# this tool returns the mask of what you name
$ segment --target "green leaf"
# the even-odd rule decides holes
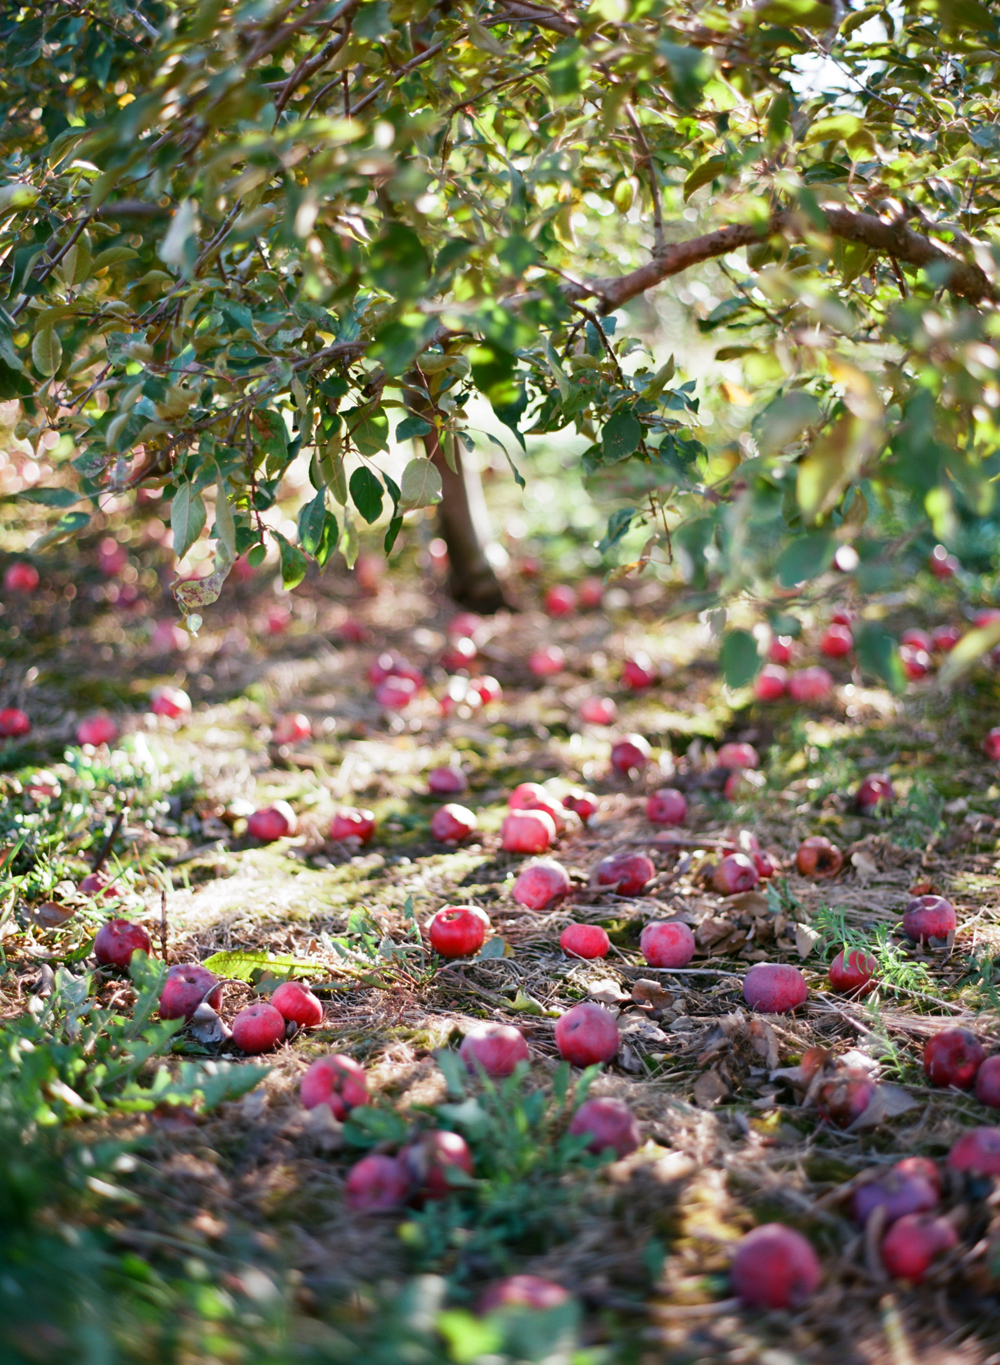
[[[603,457],[606,463],[614,463],[629,457],[639,446],[643,437],[643,427],[631,409],[624,408],[617,411],[611,416],[604,426],[601,437]]]
[[[436,505],[442,498],[442,476],[431,460],[426,458],[419,458],[409,461],[402,472],[401,481],[401,507],[404,511]]]
[[[761,659],[756,640],[750,632],[742,629],[735,629],[725,632],[720,651],[720,663],[727,685],[733,689],[744,687],[753,680],[761,666]]]
[[[433,425],[419,416],[410,416],[398,424],[395,433],[396,443],[404,440],[418,438],[428,434],[435,429]]]
[[[402,318],[389,322],[376,333],[369,351],[373,359],[380,360],[388,376],[402,376],[437,332],[438,324],[437,319],[419,314],[409,314]]]
[[[566,98],[576,94],[580,91],[581,73],[580,69],[584,58],[583,48],[575,38],[568,38],[559,44],[552,53],[544,69],[552,93],[558,98]]]
[[[44,376],[51,377],[58,371],[62,358],[62,347],[60,339],[52,326],[45,326],[34,335],[31,348],[32,361],[37,371]]]
[[[38,552],[82,530],[90,523],[91,517],[89,513],[80,511],[64,513],[55,527],[37,539],[28,547],[32,553]]]
[[[516,358],[505,348],[494,342],[485,341],[481,344],[470,347],[467,353],[471,366],[473,380],[479,390],[496,406],[503,406],[517,401],[521,387],[514,381]]]
[[[217,482],[215,529],[216,538],[227,559],[231,561],[236,558],[236,532],[235,521],[225,481],[220,477]]]
[[[316,962],[296,958],[288,954],[271,954],[264,950],[248,950],[238,949],[217,952],[204,961],[202,965],[220,977],[251,983],[266,970],[274,975],[285,975],[314,976],[321,970]]]
[[[302,549],[307,555],[314,556],[321,543],[327,515],[324,491],[319,491],[313,499],[303,505],[299,512],[297,522],[298,540]]]
[[[691,171],[684,182],[683,196],[686,201],[698,189],[711,182],[726,170],[728,163],[727,156],[715,155],[702,162]]]
[[[402,528],[403,522],[402,516],[396,515],[391,518],[385,534],[383,545],[384,553],[388,555],[392,551],[399,533]]]
[[[419,296],[430,275],[430,263],[425,249],[416,231],[399,223],[390,223],[382,235],[370,248],[368,262],[369,274],[375,284],[398,300],[405,300]]]
[[[183,482],[172,500],[171,509],[171,523],[174,553],[178,560],[182,560],[190,548],[200,535],[206,524],[206,510],[200,494],[193,491],[192,484]]]
[[[55,508],[67,508],[80,501],[80,494],[70,489],[64,488],[32,488],[16,494],[17,500]]]
[[[371,525],[377,520],[382,510],[384,489],[382,483],[367,466],[361,466],[352,473],[349,484],[352,501],[363,518]]]
[[[876,622],[862,622],[854,632],[858,661],[862,669],[882,681],[894,692],[901,692],[905,685],[905,677],[900,658],[897,639]],[[1000,640],[1000,629],[996,637]]]
[[[779,584],[783,587],[795,587],[818,576],[830,567],[836,548],[836,543],[832,536],[821,531],[793,539],[785,548],[779,558],[776,571]]]
[[[638,509],[631,507],[616,510],[609,518],[606,534],[598,544],[597,548],[601,553],[605,554],[620,542],[629,531],[634,518],[638,513]]]
[[[274,532],[279,544],[281,574],[283,587],[289,591],[297,586],[304,578],[308,569],[308,559],[298,547],[293,545],[280,533]]]
[[[356,408],[344,414],[350,437],[361,454],[369,458],[376,454],[388,449],[388,417],[384,410],[379,408],[369,411],[364,408]]]

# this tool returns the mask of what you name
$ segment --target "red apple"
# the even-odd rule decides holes
[[[652,823],[660,825],[682,825],[687,818],[688,808],[686,799],[680,791],[674,788],[661,788],[652,793],[647,799],[645,810],[646,818]]]
[[[222,998],[222,985],[211,971],[197,964],[180,964],[169,968],[159,999],[159,1012],[162,1019],[184,1018],[190,1020],[201,1003],[205,1002],[215,1011],[220,1007]]]
[[[638,734],[630,734],[615,743],[611,750],[611,763],[614,770],[622,775],[626,775],[634,771],[641,771],[647,764],[651,756],[651,749],[644,737]]]
[[[917,1285],[923,1282],[935,1257],[955,1247],[959,1238],[952,1223],[946,1219],[929,1213],[905,1214],[892,1224],[881,1243],[880,1253],[883,1264],[890,1275]]]
[[[835,624],[849,627],[853,625],[855,618],[855,613],[846,607],[841,607],[834,610],[831,614],[831,621]]]
[[[467,1143],[459,1134],[444,1130],[429,1130],[401,1150],[398,1158],[409,1176],[411,1189],[432,1200],[446,1198],[459,1183],[452,1180],[452,1172],[460,1172],[471,1176],[473,1172],[473,1158]]]
[[[759,962],[753,965],[745,975],[743,985],[743,997],[749,1007],[764,1013],[790,1013],[806,1001],[808,990],[804,976],[799,969],[789,964],[775,964]]]
[[[876,1092],[876,1084],[867,1074],[844,1068],[822,1084],[817,1096],[817,1110],[823,1120],[841,1128],[847,1128],[866,1111]]]
[[[14,595],[31,594],[37,589],[40,580],[37,570],[28,561],[13,561],[5,571],[3,581],[5,591]]]
[[[185,649],[189,642],[189,636],[183,629],[174,622],[166,621],[161,621],[156,624],[150,639],[150,646],[154,652],[160,653],[177,652]]]
[[[311,725],[308,717],[301,713],[286,713],[279,718],[273,727],[272,738],[273,742],[278,745],[291,745],[311,738]]]
[[[30,719],[26,712],[16,707],[0,708],[0,739],[21,738],[30,733],[31,725]]]
[[[291,610],[283,604],[273,604],[267,608],[265,615],[265,628],[269,634],[276,635],[284,633],[290,624],[292,619]]]
[[[694,935],[688,925],[678,921],[662,921],[647,924],[642,930],[640,938],[640,949],[647,963],[655,967],[677,968],[687,966],[694,954],[696,945]]]
[[[490,923],[486,914],[475,906],[446,906],[437,912],[429,923],[428,930],[431,947],[441,956],[450,958],[470,955],[481,947]]]
[[[152,944],[148,933],[141,925],[119,918],[107,921],[98,932],[94,940],[93,949],[97,961],[103,966],[127,970],[134,952],[139,951],[150,955]]]
[[[474,639],[481,633],[483,625],[482,617],[470,612],[461,612],[456,614],[447,625],[447,634],[454,638],[467,638]]]
[[[478,651],[473,641],[466,637],[457,637],[448,643],[440,659],[441,666],[448,672],[456,673],[464,670],[468,672],[478,655]]]
[[[594,881],[597,886],[613,889],[617,894],[624,896],[638,896],[655,875],[655,866],[645,854],[620,853],[607,856],[598,863],[594,872]]]
[[[379,1212],[397,1208],[405,1203],[411,1192],[410,1174],[401,1160],[387,1155],[374,1153],[361,1158],[352,1169],[345,1184],[345,1201],[348,1207],[357,1212]]]
[[[739,833],[738,840],[739,852],[744,854],[751,859],[757,872],[759,878],[764,879],[770,878],[779,870],[779,866],[767,851],[763,850],[756,836],[751,831],[743,829]]]
[[[430,823],[431,834],[437,840],[445,844],[456,845],[471,835],[478,828],[478,821],[474,812],[457,803],[447,803],[435,812]]]
[[[481,1317],[497,1310],[510,1308],[521,1309],[525,1308],[543,1311],[558,1307],[569,1300],[570,1296],[564,1288],[556,1283],[533,1275],[518,1274],[499,1281],[483,1293],[476,1304],[477,1312]]]
[[[842,658],[850,654],[853,648],[853,637],[848,625],[833,623],[826,629],[821,637],[819,645],[820,652],[829,658]]]
[[[975,1095],[978,1100],[989,1107],[1000,1108],[1000,1055],[991,1055],[984,1060],[977,1071],[975,1081]]]
[[[336,1119],[343,1120],[350,1109],[368,1104],[367,1076],[363,1068],[351,1058],[342,1054],[332,1054],[320,1058],[313,1062],[302,1077],[300,1084],[300,1100],[308,1110],[323,1104],[327,1105]]]
[[[545,596],[545,610],[551,616],[557,618],[570,614],[577,608],[577,596],[574,590],[566,585],[555,585],[547,590]]]
[[[587,1135],[590,1139],[587,1150],[597,1154],[611,1150],[619,1160],[639,1148],[642,1139],[637,1120],[632,1112],[624,1102],[613,1098],[596,1098],[587,1099],[578,1109],[571,1120],[568,1131],[572,1135]]]
[[[551,677],[563,672],[565,665],[565,655],[563,650],[557,645],[542,646],[529,656],[529,669],[536,677],[543,678]]]
[[[768,662],[777,665],[786,665],[791,662],[793,649],[793,638],[789,636],[779,636],[772,639],[768,649]]]
[[[875,987],[874,977],[877,969],[877,963],[875,959],[858,950],[852,950],[845,956],[845,951],[841,950],[830,965],[829,972],[830,985],[832,990],[839,993],[851,993],[856,992],[859,998],[869,994]]]
[[[788,674],[786,669],[780,665],[768,663],[759,671],[754,683],[754,690],[756,698],[761,701],[774,701],[785,695],[788,684]]]
[[[815,879],[825,879],[838,875],[843,865],[843,854],[831,841],[824,836],[817,835],[806,838],[797,851],[795,862],[797,871],[803,876]]]
[[[712,870],[710,876],[711,885],[720,895],[727,896],[737,894],[754,889],[758,885],[759,877],[754,861],[744,853],[736,853],[724,857]]]
[[[1000,727],[994,727],[988,731],[983,741],[983,749],[989,759],[995,762],[1000,760]]]
[[[335,813],[329,829],[329,838],[334,841],[355,840],[362,844],[369,843],[375,831],[375,815],[370,810],[354,808],[342,808]]]
[[[101,895],[107,898],[113,898],[120,893],[111,884],[107,875],[103,870],[88,873],[79,883],[77,889],[81,894],[93,897]]]
[[[263,1001],[258,1001],[242,1009],[234,1018],[232,1024],[232,1042],[242,1051],[252,1056],[273,1050],[285,1038],[285,1018],[273,1005]]]
[[[392,675],[383,682],[376,686],[374,694],[375,700],[378,704],[388,710],[403,710],[412,702],[419,688],[411,679]]]
[[[977,1127],[966,1132],[953,1144],[947,1159],[948,1167],[953,1170],[966,1172],[980,1176],[1000,1176],[1000,1127]]]
[[[508,806],[511,811],[525,810],[542,811],[549,815],[558,831],[565,826],[565,809],[559,801],[551,796],[540,784],[527,782],[519,784],[508,797]]]
[[[597,812],[599,805],[598,798],[591,793],[578,789],[573,789],[564,796],[562,804],[565,809],[573,812],[586,824]]]
[[[447,795],[456,794],[467,789],[468,785],[467,779],[462,769],[452,766],[434,768],[428,775],[428,791],[435,795]]]
[[[924,942],[932,940],[946,940],[957,929],[957,916],[953,905],[940,895],[925,894],[915,897],[909,902],[904,913],[902,925],[904,933],[912,942]]]
[[[599,577],[594,576],[584,579],[578,586],[578,598],[580,606],[585,609],[594,609],[602,607],[604,595],[604,583]]]
[[[562,930],[559,941],[562,949],[566,952],[585,959],[597,959],[606,956],[610,948],[610,940],[605,930],[598,925],[579,923],[571,923]]]
[[[618,1027],[614,1015],[603,1006],[594,1002],[585,1001],[576,1005],[559,1017],[555,1025],[555,1041],[561,1057],[572,1064],[582,1067],[611,1061],[619,1047]]]
[[[854,795],[855,803],[862,814],[872,816],[880,813],[895,800],[895,793],[890,778],[885,774],[871,774],[863,779]]]
[[[501,830],[502,848],[508,852],[530,854],[543,854],[556,838],[556,826],[551,816],[546,811],[529,809],[511,811],[504,819]]]
[[[103,744],[113,744],[118,737],[119,733],[118,726],[112,718],[105,713],[95,713],[79,721],[76,730],[77,742],[81,745],[99,746]]]
[[[933,650],[940,653],[947,653],[951,651],[962,637],[962,633],[957,627],[944,625],[936,628],[931,635],[931,641]]]
[[[478,696],[483,706],[497,703],[502,700],[503,695],[502,688],[497,679],[489,675],[483,675],[469,680],[469,692]]]
[[[811,1244],[799,1232],[780,1224],[772,1223],[759,1226],[741,1240],[732,1264],[730,1275],[732,1289],[745,1307],[769,1310],[796,1308],[805,1302],[818,1287],[822,1274],[819,1260]]]
[[[609,698],[591,696],[584,699],[580,704],[579,713],[582,720],[586,723],[603,726],[613,725],[617,717],[617,707],[614,701]]]
[[[986,1056],[983,1044],[969,1031],[962,1028],[947,1028],[931,1036],[925,1044],[923,1062],[925,1074],[932,1085],[941,1087],[952,1086],[962,1089],[970,1089]]]
[[[287,801],[279,800],[268,807],[254,812],[247,820],[247,835],[263,844],[294,835],[297,827],[297,817]]]
[[[928,560],[928,566],[932,574],[938,579],[945,580],[952,578],[960,571],[961,566],[958,560],[954,555],[949,553],[943,545],[938,544],[932,550]]]
[[[809,702],[826,700],[830,695],[833,687],[833,679],[827,670],[820,665],[791,672],[788,681],[788,694],[795,702]]]
[[[554,859],[543,859],[523,867],[514,883],[512,894],[515,901],[529,909],[536,910],[545,909],[568,895],[571,885],[569,876],[564,867]]]
[[[192,708],[190,698],[186,692],[179,688],[166,685],[152,689],[150,709],[154,715],[166,718],[176,719],[184,715],[190,714]]]
[[[285,1020],[296,1023],[303,1028],[316,1027],[322,1024],[324,1016],[322,1003],[305,984],[294,981],[286,981],[276,988],[272,994],[270,1003],[282,1016]]]
[[[493,1079],[503,1079],[511,1075],[519,1063],[529,1061],[528,1045],[521,1031],[513,1025],[493,1023],[479,1025],[468,1032],[463,1040],[459,1052],[469,1071],[473,1073],[480,1069]]]
[[[935,1170],[932,1179],[921,1173],[900,1169],[905,1163],[898,1163],[895,1167],[874,1179],[855,1188],[852,1194],[850,1206],[853,1220],[863,1228],[876,1208],[883,1208],[886,1227],[906,1215],[933,1210],[939,1202],[939,1179]]]
[[[931,636],[924,630],[917,628],[911,628],[902,632],[900,639],[901,644],[929,653],[933,648]]]
[[[655,684],[659,677],[658,669],[647,654],[640,652],[625,660],[621,678],[621,682],[623,686],[632,690],[643,690]]]
[[[716,765],[721,768],[732,770],[757,769],[760,763],[759,755],[752,745],[744,743],[728,743],[721,746],[717,754]]]
[[[908,645],[901,645],[899,652],[900,661],[905,675],[909,680],[915,680],[926,676],[931,670],[931,658],[927,652]]]

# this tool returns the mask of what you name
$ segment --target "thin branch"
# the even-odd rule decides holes
[[[318,71],[341,50],[350,37],[353,12],[358,6],[361,0],[344,0],[324,27],[324,31],[328,32],[341,17],[347,16],[347,21],[343,31],[325,44],[319,53],[311,57],[303,57],[287,79],[281,92],[275,103],[275,123],[279,117],[299,85]]]
[[[624,109],[635,134],[640,150],[640,158],[645,164],[647,172],[653,208],[654,224],[654,255],[659,255],[663,250],[665,245],[660,193],[651,152],[635,111],[630,103],[625,103]]]

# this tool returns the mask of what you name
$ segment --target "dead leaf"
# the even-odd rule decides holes
[[[878,1085],[867,1107],[846,1130],[852,1132],[866,1130],[877,1126],[885,1120],[897,1117],[908,1112],[918,1106],[918,1101],[901,1086],[886,1082]]]
[[[728,1086],[716,1069],[712,1068],[702,1074],[695,1083],[693,1092],[695,1102],[699,1107],[708,1108],[712,1107],[728,1096],[730,1092]]]
[[[320,1104],[308,1111],[304,1126],[304,1132],[320,1151],[327,1153],[339,1150],[343,1145],[343,1125],[333,1114],[328,1105]]]
[[[878,866],[871,854],[864,850],[858,850],[851,854],[851,860],[860,881],[864,884],[878,873]]]
[[[618,982],[610,978],[602,978],[589,984],[587,988],[588,997],[601,1003],[611,1005],[621,1003],[629,998]]]
[[[28,912],[28,918],[43,928],[47,929],[60,927],[76,914],[75,908],[50,900],[40,903]]]
[[[752,916],[770,916],[770,907],[767,895],[755,890],[750,890],[727,898],[727,909],[731,908],[742,914],[748,914]]]
[[[673,1002],[675,996],[656,981],[644,979],[639,979],[632,985],[631,998],[635,1003],[648,1006],[655,1011],[659,1011],[669,1007]]]
[[[206,1046],[222,1044],[229,1040],[232,1035],[231,1031],[218,1014],[207,1002],[202,1002],[195,1011],[189,1025],[189,1030],[194,1038]]]
[[[780,1056],[779,1046],[777,1036],[769,1023],[757,1016],[751,1016],[748,1022],[748,1027],[754,1050],[763,1060],[769,1071],[777,1067]]]
[[[623,1024],[620,1020],[620,1034],[622,1038],[642,1052],[647,1052],[656,1047],[661,1047],[669,1042],[668,1035],[649,1020],[629,1015]]]
[[[810,926],[795,922],[794,927],[794,934],[796,949],[802,959],[806,958],[821,938],[821,934]]]

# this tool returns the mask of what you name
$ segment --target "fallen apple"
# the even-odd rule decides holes
[[[564,951],[585,959],[605,958],[610,948],[610,940],[605,930],[599,925],[573,922],[566,926],[560,934],[560,945]]]
[[[322,1104],[329,1108],[336,1119],[342,1120],[351,1109],[368,1104],[367,1076],[363,1068],[351,1058],[342,1054],[332,1054],[320,1058],[313,1062],[302,1077],[300,1084],[300,1099],[305,1108],[312,1109]]]
[[[467,956],[475,952],[482,946],[490,923],[487,915],[476,906],[445,906],[434,915],[428,927],[428,933],[432,949],[441,956],[449,958]]]
[[[572,1064],[583,1067],[611,1061],[619,1049],[618,1027],[614,1015],[603,1006],[595,1002],[583,1001],[560,1016],[555,1025],[555,1042],[561,1057]]]
[[[502,1079],[511,1075],[518,1064],[529,1060],[529,1052],[527,1043],[522,1032],[513,1025],[490,1023],[476,1026],[466,1034],[458,1052],[469,1071],[474,1073],[480,1069],[493,1079]]]

